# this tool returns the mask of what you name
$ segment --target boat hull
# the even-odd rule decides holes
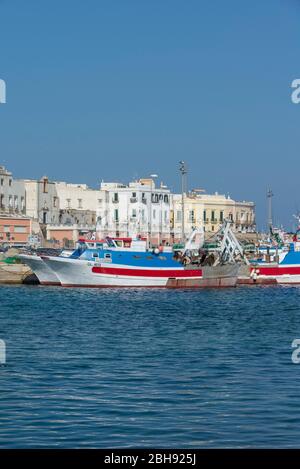
[[[41,285],[53,285],[57,286],[61,284],[57,276],[51,269],[49,266],[47,266],[40,256],[20,254],[19,257],[22,261],[24,263],[34,272],[38,279]]]
[[[175,280],[171,279],[168,281],[166,286],[169,288],[221,288],[236,287],[238,279],[239,266],[234,264],[226,264],[228,265],[211,266],[202,267],[202,277],[197,279],[190,278],[186,279],[179,279]]]
[[[242,264],[239,269],[238,276],[237,284],[240,285],[272,285],[277,284],[277,281],[275,277],[263,276],[258,275],[253,277],[253,273],[250,272],[255,270],[252,267],[248,265]]]
[[[276,264],[266,264],[262,265],[258,265],[254,268],[252,268],[251,276],[250,278],[252,282],[260,284],[272,283],[283,284],[300,284],[300,265],[290,265],[282,264],[284,265]],[[256,273],[255,279],[254,281],[253,274],[255,271]]]
[[[228,266],[208,267],[192,269],[179,266],[175,269],[166,268],[162,269],[138,268],[132,266],[100,264],[95,262],[79,260],[48,257],[43,257],[44,262],[54,271],[59,279],[62,286],[69,287],[91,287],[95,288],[112,287],[149,287],[156,288],[160,287],[169,288],[189,288],[212,287],[231,287],[236,285],[237,279],[238,266]]]

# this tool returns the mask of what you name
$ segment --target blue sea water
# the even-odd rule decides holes
[[[8,363],[0,368],[0,447],[4,448],[155,447],[209,448],[214,447],[298,447],[300,443],[300,365],[293,364],[291,358],[293,340],[300,337],[300,287],[239,287],[235,289],[193,291],[189,290],[115,289],[73,289],[33,286],[2,286],[0,290],[0,338],[6,341]]]

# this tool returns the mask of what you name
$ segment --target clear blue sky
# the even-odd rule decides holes
[[[101,179],[126,181],[155,172],[174,190],[179,190],[178,160],[183,159],[189,164],[189,186],[229,194],[235,198],[255,201],[257,205],[258,223],[261,228],[266,218],[266,187],[270,184],[276,196],[274,200],[275,221],[291,226],[293,213],[300,207],[299,189],[300,163],[299,153],[300,105],[291,104],[291,81],[300,77],[300,2],[296,0],[89,0],[0,0],[0,77],[7,82],[7,104],[0,106],[0,160],[18,177],[39,178],[45,174],[54,179],[81,182],[97,187]]]

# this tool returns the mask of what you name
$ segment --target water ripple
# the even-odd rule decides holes
[[[20,286],[0,288],[0,337],[7,343],[7,365],[0,368],[0,448],[51,447],[55,448],[82,447],[257,447],[297,447],[299,443],[299,405],[300,367],[291,363],[291,343],[294,338],[300,337],[300,289],[296,287],[237,288],[232,290],[178,291],[156,290],[94,290]]]

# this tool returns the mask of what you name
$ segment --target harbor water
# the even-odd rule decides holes
[[[166,447],[205,448],[298,447],[300,438],[300,365],[292,363],[292,341],[300,336],[300,287],[243,287],[221,290],[80,289],[33,286],[1,286],[0,291],[0,338],[6,342],[6,364],[0,367],[0,448],[95,448]]]

